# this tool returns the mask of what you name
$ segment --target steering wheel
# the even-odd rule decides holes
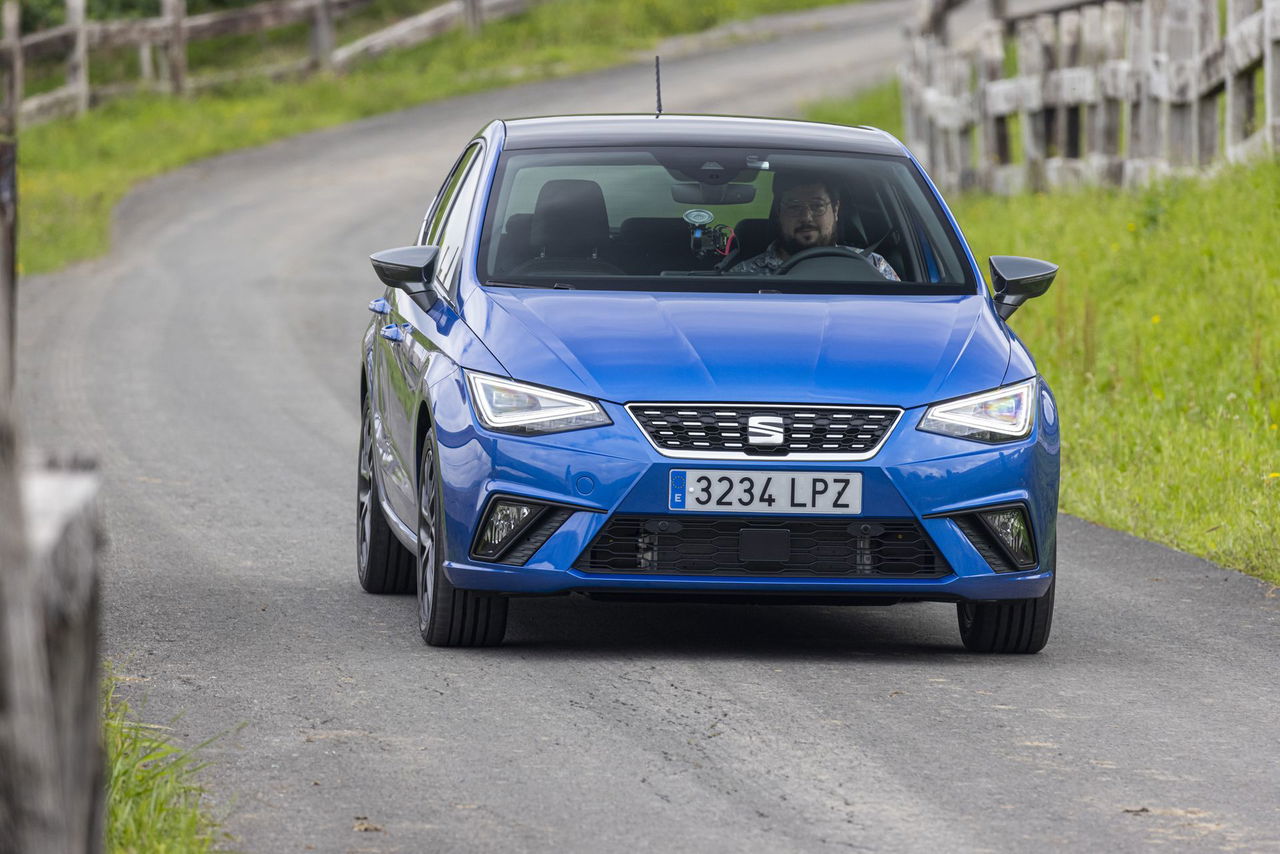
[[[797,267],[809,261],[824,258],[856,259],[868,267],[874,272],[877,279],[884,278],[868,258],[853,248],[835,245],[830,246],[821,246],[808,248],[794,254],[776,270],[775,275],[784,275],[788,274]]]

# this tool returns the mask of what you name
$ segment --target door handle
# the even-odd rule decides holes
[[[379,297],[371,301],[368,306],[369,310],[375,314],[384,315],[390,313],[390,303],[384,298]]]
[[[398,324],[389,324],[382,327],[380,334],[383,338],[394,342],[398,342],[402,341],[406,338],[406,334]]]

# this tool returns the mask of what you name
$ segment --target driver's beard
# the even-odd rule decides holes
[[[795,239],[794,235],[782,235],[779,242],[788,255],[793,255],[806,249],[824,246],[830,246],[835,245],[834,233],[830,234],[820,235],[819,240],[811,245],[801,243]]]

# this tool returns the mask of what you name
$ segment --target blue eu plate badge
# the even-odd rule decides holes
[[[686,476],[686,471],[673,471],[669,479],[670,485],[669,504],[669,508],[674,509],[684,509],[686,506],[685,498]]]

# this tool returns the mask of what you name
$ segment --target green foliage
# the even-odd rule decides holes
[[[86,7],[87,18],[101,20],[123,18],[152,17],[160,15],[160,0],[88,0]],[[22,31],[29,32],[58,25],[64,22],[66,0],[22,0]],[[262,0],[188,0],[187,7],[188,15],[228,8],[236,8],[251,5]]]
[[[165,734],[164,728],[137,723],[131,720],[131,707],[115,695],[116,679],[108,677],[104,689],[104,735],[107,781],[106,849],[109,854],[196,854],[213,850],[217,837],[216,827],[200,809],[202,790],[192,779],[202,766],[195,757],[195,752],[176,747]]]
[[[568,74],[621,62],[664,36],[700,30],[731,19],[827,4],[837,0],[719,0],[715,3],[689,4],[683,0],[559,0],[540,5],[525,14],[487,25],[478,38],[457,31],[416,48],[386,55],[342,76],[327,75],[292,84],[246,83],[185,101],[145,95],[116,101],[77,119],[54,122],[24,130],[20,138],[21,227],[19,261],[24,273],[44,272],[102,252],[107,247],[109,213],[118,200],[138,181],[200,158],[432,100],[512,83]]]
[[[1064,438],[1063,511],[1177,547],[1280,584],[1280,560],[1274,545],[1280,537],[1280,255],[1274,251],[1280,214],[1280,160],[1230,168],[1214,178],[1175,180],[1138,191],[1102,189],[1000,198],[974,194],[951,199],[953,209],[981,263],[988,254],[1018,254],[1051,259],[1062,269],[1049,294],[1021,308],[1011,322],[1034,353],[1059,399]],[[843,104],[848,122],[868,122],[891,95],[887,87]],[[838,119],[839,105],[825,104],[820,115]]]
[[[856,98],[846,98],[825,100],[806,105],[806,118],[816,121],[848,125],[867,125],[881,129],[900,139],[904,137],[902,106],[899,81],[895,78],[889,82],[867,90]]]

